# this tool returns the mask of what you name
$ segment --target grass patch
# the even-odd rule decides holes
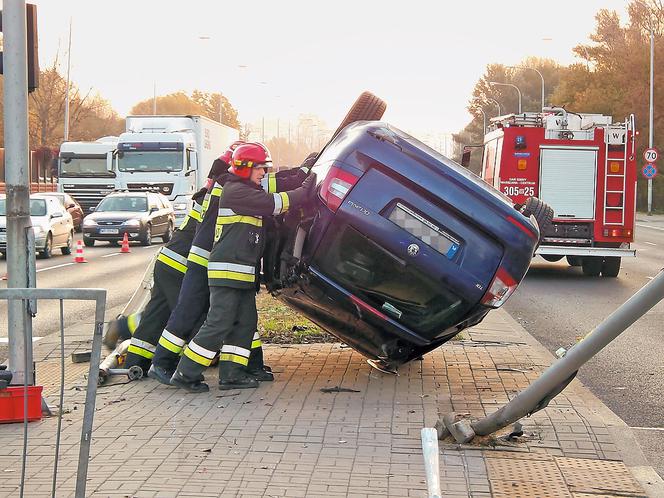
[[[258,320],[258,327],[261,338],[264,343],[287,344],[298,344],[317,343],[340,342],[337,338],[329,334],[302,315],[298,313],[266,292],[261,292],[257,297]]]

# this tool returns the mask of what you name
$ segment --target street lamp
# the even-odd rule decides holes
[[[541,80],[541,104],[542,110],[544,109],[545,105],[545,83],[544,78],[541,72],[538,70],[532,67],[524,66],[507,66],[505,67],[509,68],[528,69],[536,72],[539,76]]]
[[[486,135],[486,123],[487,119],[485,111],[484,111],[481,107],[477,109],[482,113],[483,119],[483,136]]]
[[[518,94],[518,114],[521,114],[521,110],[522,106],[521,107],[522,98],[520,89],[515,85],[510,83],[505,83],[489,81],[489,85],[492,86],[507,86],[512,87],[516,89]]]
[[[493,99],[487,99],[487,101],[488,101],[495,104],[497,106],[498,110],[498,116],[500,116],[502,115],[501,106],[499,102],[497,100]]]

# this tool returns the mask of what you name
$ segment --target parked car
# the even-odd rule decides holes
[[[49,196],[54,197],[60,201],[72,218],[75,231],[80,233],[81,229],[81,226],[84,215],[83,209],[77,201],[67,193],[55,192],[43,192],[45,193],[34,194],[34,197]]]
[[[323,150],[312,169],[317,175],[317,194],[306,214],[290,213],[278,220],[268,234],[263,269],[266,285],[274,295],[369,358],[373,367],[392,372],[399,366],[441,345],[465,328],[479,323],[490,310],[501,306],[510,297],[526,273],[540,238],[536,217],[518,211],[504,195],[461,166],[387,123],[365,121],[348,125]],[[549,207],[534,198],[528,209],[553,215]]]
[[[150,246],[154,236],[161,237],[164,242],[168,242],[171,238],[174,230],[175,217],[173,208],[168,198],[158,193],[144,192],[116,191],[107,195],[98,205],[93,212],[85,217],[82,224],[84,244],[89,247],[93,246],[97,240],[109,242],[116,245],[127,234],[129,241],[140,241],[141,245]]]
[[[35,239],[35,248],[42,258],[51,258],[53,249],[60,248],[62,254],[68,255],[72,252],[74,236],[74,228],[72,218],[56,197],[42,197],[35,194],[30,197],[30,213]],[[7,250],[6,227],[7,220],[6,215],[6,198],[4,194],[0,199],[0,252],[4,258]]]

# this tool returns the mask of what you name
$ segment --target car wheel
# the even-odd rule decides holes
[[[591,276],[595,277],[599,275],[602,269],[603,259],[602,257],[594,256],[587,256],[582,258],[582,270],[584,275]]]
[[[166,231],[162,237],[162,242],[166,243],[170,241],[173,235],[173,226],[171,222],[169,222],[167,231]]]
[[[621,257],[605,257],[602,264],[601,272],[603,277],[614,278],[618,276],[620,270],[621,262]]]
[[[52,257],[52,234],[49,232],[47,235],[45,244],[44,248],[40,253],[41,257],[44,259],[48,259]]]
[[[386,109],[387,105],[383,100],[369,92],[365,90],[358,98],[352,106],[332,136],[331,141],[349,124],[357,121],[361,121],[365,120],[369,121],[381,119]]]
[[[521,212],[524,216],[529,217],[533,215],[538,223],[540,234],[540,243],[544,235],[544,233],[551,223],[553,219],[554,213],[553,209],[547,204],[541,200],[535,197],[531,197],[526,200]]]
[[[566,256],[567,261],[569,265],[573,267],[577,267],[581,266],[582,262],[582,258],[579,256],[574,256],[568,255],[570,256]]]
[[[74,233],[72,232],[71,231],[68,237],[67,244],[66,246],[61,248],[61,251],[63,255],[69,255],[72,253],[73,247]]]
[[[542,254],[541,257],[547,261],[550,262],[556,262],[562,259],[563,257],[562,255],[558,255]]]
[[[149,246],[152,244],[152,240],[151,225],[147,224],[144,235],[141,237],[140,241],[141,245],[145,246]]]
[[[84,245],[87,247],[92,247],[95,245],[95,241],[94,239],[86,238],[84,236],[83,241]]]

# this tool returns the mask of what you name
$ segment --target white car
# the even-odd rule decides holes
[[[35,248],[42,258],[51,258],[53,249],[60,248],[61,252],[66,255],[71,254],[73,248],[74,234],[74,229],[72,217],[55,197],[45,197],[32,196],[30,200],[30,211],[35,240]],[[6,198],[4,194],[0,199],[0,252],[4,258],[7,252],[6,213]]]

